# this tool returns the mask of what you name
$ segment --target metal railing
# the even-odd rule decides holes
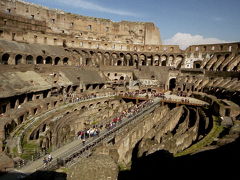
[[[161,101],[157,97],[156,101],[148,104],[140,111],[133,115],[129,117],[123,118],[121,122],[117,123],[116,126],[99,134],[99,136],[96,136],[86,141],[85,146],[81,143],[70,149],[66,152],[62,153],[59,157],[54,158],[48,165],[44,167],[43,165],[38,169],[41,170],[54,170],[60,167],[61,166],[69,166],[74,163],[76,159],[83,157],[87,157],[91,155],[92,151],[92,149],[98,145],[100,143],[104,142],[108,142],[112,139],[113,139],[116,134],[117,133],[126,126],[131,123],[133,123],[139,119],[144,115],[151,112],[155,109],[156,105]]]

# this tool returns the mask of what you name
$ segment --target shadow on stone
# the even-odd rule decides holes
[[[0,179],[3,180],[15,180],[19,179],[24,180],[65,180],[67,179],[67,175],[66,173],[62,173],[51,171],[36,171],[36,172],[28,176],[26,176],[26,174],[14,172],[12,173],[6,173],[0,172]]]
[[[190,180],[197,178],[198,179],[227,179],[229,180],[234,179],[238,179],[239,175],[238,173],[239,169],[238,166],[240,159],[239,149],[240,141],[239,137],[235,142],[221,147],[217,149],[203,152],[194,155],[190,155],[176,158],[172,156],[169,152],[164,151],[160,151],[155,153],[148,156],[142,157],[138,159],[134,159],[132,163],[132,167],[130,171],[123,171],[119,173],[118,180],[122,180],[161,179],[174,179],[172,178]]]

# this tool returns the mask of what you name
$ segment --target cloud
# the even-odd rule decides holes
[[[85,0],[54,0],[68,6],[70,6],[84,9],[97,11],[102,12],[113,14],[124,16],[132,16],[136,17],[138,15],[132,12],[127,11],[118,9],[115,9],[104,7],[95,3]]]
[[[171,38],[164,41],[166,45],[179,45],[181,49],[184,49],[191,45],[206,44],[226,43],[227,41],[222,40],[215,38],[206,38],[200,35],[194,35],[186,33],[182,33],[178,32]]]

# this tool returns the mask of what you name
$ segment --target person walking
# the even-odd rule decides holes
[[[47,157],[44,157],[43,162],[44,168],[46,168],[48,162],[46,158]]]
[[[85,141],[86,141],[84,137],[82,141],[83,147],[85,145]]]
[[[50,153],[48,156],[48,162],[51,162],[52,161],[52,157]]]

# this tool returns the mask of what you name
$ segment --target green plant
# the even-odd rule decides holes
[[[194,144],[188,148],[181,152],[174,155],[176,157],[182,156],[196,152],[202,148],[211,144],[220,134],[224,129],[225,128],[221,125],[220,124],[220,117],[213,116],[213,127],[209,133],[201,140],[195,144]]]

